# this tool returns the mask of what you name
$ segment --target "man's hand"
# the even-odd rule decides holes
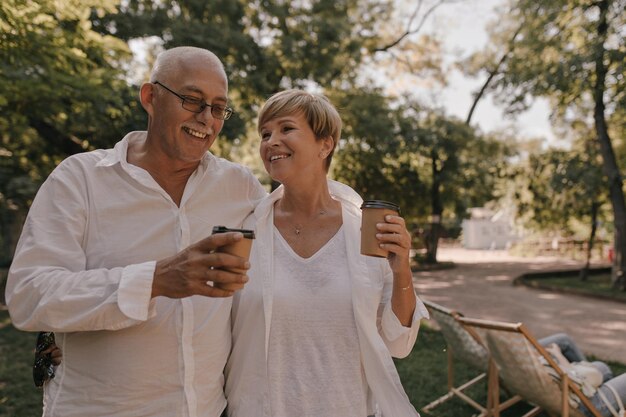
[[[152,290],[152,297],[161,296],[172,298],[182,298],[194,295],[202,295],[210,297],[228,297],[233,295],[234,291],[241,289],[248,280],[248,276],[224,270],[223,268],[236,268],[245,270],[249,269],[249,263],[243,258],[229,254],[214,251],[219,247],[231,244],[243,239],[243,234],[236,232],[231,232],[211,235],[171,257],[158,261],[156,266]]]

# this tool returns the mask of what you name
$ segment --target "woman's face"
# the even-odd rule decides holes
[[[325,164],[325,157],[332,148],[332,138],[317,139],[314,133],[302,113],[290,114],[292,115],[281,116],[266,122],[260,128],[261,139],[260,148],[260,154],[266,170],[274,181],[278,181],[284,184],[293,178],[306,178],[311,175],[319,175],[326,176]]]

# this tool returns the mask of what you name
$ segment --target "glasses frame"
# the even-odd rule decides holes
[[[213,105],[209,104],[203,99],[199,99],[195,97],[188,96],[179,94],[157,80],[151,83],[162,87],[169,92],[177,97],[182,100],[182,108],[193,113],[201,113],[208,107],[211,111],[211,115],[215,118],[221,120],[227,120],[233,115],[234,111],[231,107],[227,106],[220,105]],[[188,105],[191,103],[195,103],[193,105],[200,105],[200,110],[194,110],[186,107],[186,103]],[[216,115],[215,112],[217,111],[216,106],[218,109],[223,106],[224,110],[223,116]]]

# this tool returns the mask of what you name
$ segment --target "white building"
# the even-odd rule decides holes
[[[512,217],[506,214],[505,210],[494,212],[485,208],[470,208],[470,219],[463,220],[462,225],[462,243],[464,248],[471,249],[505,249],[510,248],[511,244],[519,240],[519,236],[515,232]]]

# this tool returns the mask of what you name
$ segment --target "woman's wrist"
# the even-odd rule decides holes
[[[409,270],[409,273],[402,273],[394,274],[394,287],[402,291],[407,291],[413,288],[413,279],[412,275]]]

